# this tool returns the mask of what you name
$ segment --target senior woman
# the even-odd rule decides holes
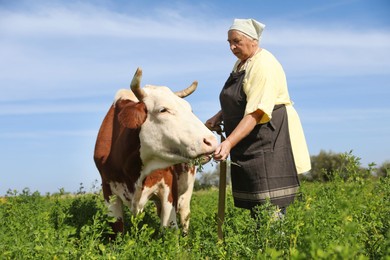
[[[231,168],[231,177],[234,202],[236,207],[250,209],[253,217],[255,206],[262,204],[268,199],[284,213],[285,209],[294,199],[299,187],[298,173],[308,172],[311,168],[310,159],[302,127],[297,112],[293,107],[289,95],[285,74],[281,65],[269,51],[259,47],[259,42],[265,25],[253,19],[235,19],[228,32],[228,41],[232,52],[238,59],[220,94],[221,110],[206,122],[206,126],[212,130],[216,130],[223,120],[227,139],[219,145],[214,154],[214,160],[225,160],[230,154],[232,163]]]

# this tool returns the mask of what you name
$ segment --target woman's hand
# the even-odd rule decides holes
[[[222,113],[220,110],[219,112],[209,119],[207,120],[205,124],[208,129],[212,131],[220,131],[220,126],[222,122]]]
[[[219,161],[221,161],[226,160],[230,153],[230,151],[232,148],[232,143],[227,139],[221,143],[217,148],[215,151],[213,156],[214,160]]]

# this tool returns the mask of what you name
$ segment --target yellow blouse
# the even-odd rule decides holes
[[[265,113],[258,124],[266,123],[271,120],[274,106],[280,104],[285,104],[288,118],[289,131],[294,159],[298,173],[308,172],[311,168],[310,156],[308,150],[302,126],[298,115],[289,96],[285,74],[281,65],[273,55],[265,49],[263,49],[247,60],[245,64],[239,70],[246,70],[245,77],[243,81],[243,89],[247,97],[247,102],[245,115],[253,112],[259,109]],[[237,67],[241,60],[238,60],[234,66],[233,71],[237,71]]]

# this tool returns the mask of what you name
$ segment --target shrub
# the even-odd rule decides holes
[[[379,177],[388,177],[390,174],[390,161],[385,161],[378,169],[377,167],[376,174]]]
[[[337,153],[321,151],[317,156],[311,156],[312,168],[310,172],[310,176],[309,180],[322,181],[326,182],[339,178],[346,180],[350,178],[365,178],[369,177],[372,173],[372,168],[373,164],[370,165],[368,169],[361,167],[360,158],[353,155],[352,151],[344,153]]]

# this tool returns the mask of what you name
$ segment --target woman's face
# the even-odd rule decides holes
[[[239,59],[243,61],[244,61],[253,55],[256,50],[258,46],[258,45],[257,41],[245,36],[241,33],[239,31],[233,30],[229,30],[228,33],[228,40],[232,53]]]

